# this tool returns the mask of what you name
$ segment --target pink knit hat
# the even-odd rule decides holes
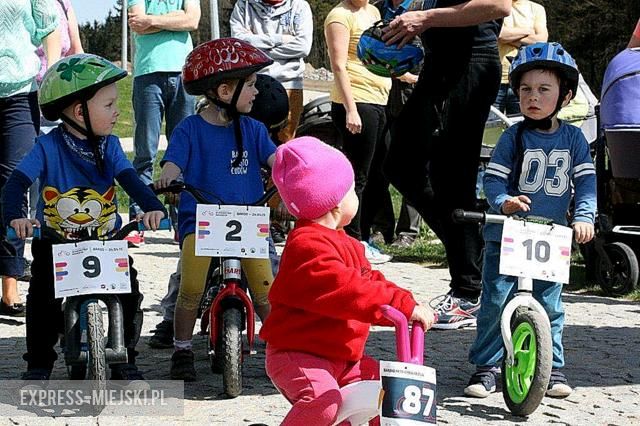
[[[290,213],[299,219],[316,219],[337,206],[343,199],[354,183],[354,172],[351,164],[343,153],[313,137],[299,137],[277,147],[275,160],[272,171],[272,177],[281,197]]]

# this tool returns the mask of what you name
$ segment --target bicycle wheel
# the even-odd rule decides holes
[[[502,364],[502,386],[505,403],[513,414],[519,416],[527,416],[535,411],[544,397],[549,381],[552,365],[552,347],[551,332],[540,313],[526,308],[518,308],[514,314],[511,325],[514,359],[513,365],[508,365],[504,356]]]
[[[229,307],[223,313],[222,333],[221,338],[223,361],[223,385],[224,391],[229,397],[234,398],[238,396],[242,391],[242,312],[239,308]]]
[[[626,244],[619,242],[616,242],[604,245],[604,249],[611,262],[611,268],[608,268],[605,260],[598,256],[596,257],[595,271],[596,277],[600,286],[606,294],[613,296],[619,296],[624,295],[634,290],[638,282],[639,276],[639,269],[638,260],[633,250]]]
[[[95,381],[99,388],[106,387],[106,365],[105,348],[104,331],[102,310],[100,306],[97,302],[91,302],[87,308],[87,337],[89,353],[89,379]]]

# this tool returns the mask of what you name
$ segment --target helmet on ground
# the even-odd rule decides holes
[[[93,97],[98,90],[127,76],[127,72],[102,57],[91,54],[77,54],[63,58],[51,66],[45,74],[39,89],[38,98],[42,113],[45,118],[52,121],[59,119],[63,109],[70,105],[76,100],[87,101]]]
[[[226,80],[243,79],[273,63],[272,59],[267,56],[264,52],[241,40],[233,38],[221,38],[198,45],[187,57],[182,70],[183,83],[186,92],[192,95],[203,95],[209,89],[213,88],[221,82]]]
[[[362,33],[357,46],[357,56],[369,71],[379,76],[386,77],[395,77],[400,76],[410,71],[418,66],[424,57],[423,49],[419,38],[415,37],[410,44],[409,42],[400,49],[395,45],[386,45],[382,38],[383,33],[389,22],[378,21],[371,27]]]
[[[253,103],[249,116],[263,123],[268,129],[278,131],[285,125],[288,118],[289,108],[289,102],[286,90],[280,82],[269,75],[263,74],[258,74],[255,86],[258,91]]]
[[[577,91],[579,78],[579,72],[576,63],[572,57],[559,43],[555,42],[548,43],[541,42],[521,47],[510,66],[509,77],[512,89],[517,94],[523,73],[533,69],[553,69],[561,73],[564,89],[572,91],[572,97],[575,97]]]

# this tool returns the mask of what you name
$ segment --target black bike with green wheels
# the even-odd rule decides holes
[[[533,296],[533,278],[525,276],[518,276],[517,290],[513,298],[508,301],[501,314],[500,324],[504,347],[504,355],[502,363],[502,392],[507,407],[515,416],[528,416],[537,409],[546,393],[551,375],[553,355],[552,346],[551,325],[545,309]],[[490,223],[503,224],[507,216],[457,210],[452,214],[455,221],[461,223]]]

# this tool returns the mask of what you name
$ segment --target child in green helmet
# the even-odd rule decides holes
[[[43,115],[50,120],[62,119],[63,123],[48,134],[38,137],[34,147],[16,168],[6,184],[2,199],[4,222],[14,228],[19,238],[24,239],[32,235],[32,227],[44,225],[68,239],[78,239],[90,234],[104,239],[112,236],[121,227],[121,219],[117,212],[115,189],[115,179],[146,212],[142,217],[145,226],[155,230],[166,213],[161,203],[149,188],[142,183],[123,151],[118,138],[110,133],[119,115],[116,103],[118,94],[115,82],[125,77],[127,73],[110,62],[96,55],[79,54],[64,58],[50,68],[43,78],[39,94],[39,101]],[[54,299],[52,241],[45,239],[34,239],[32,246],[32,273],[27,300],[27,353],[23,356],[27,363],[27,371],[23,375],[24,380],[48,380],[57,356],[54,348],[63,323],[60,299]],[[119,295],[123,310],[124,337],[129,363],[112,365],[111,379],[124,380],[143,380],[135,365],[135,346],[140,335],[143,315],[140,306],[142,296],[139,291],[136,270],[131,268],[130,273],[132,293]],[[40,184],[36,219],[24,218],[19,207],[23,195],[37,178]]]

